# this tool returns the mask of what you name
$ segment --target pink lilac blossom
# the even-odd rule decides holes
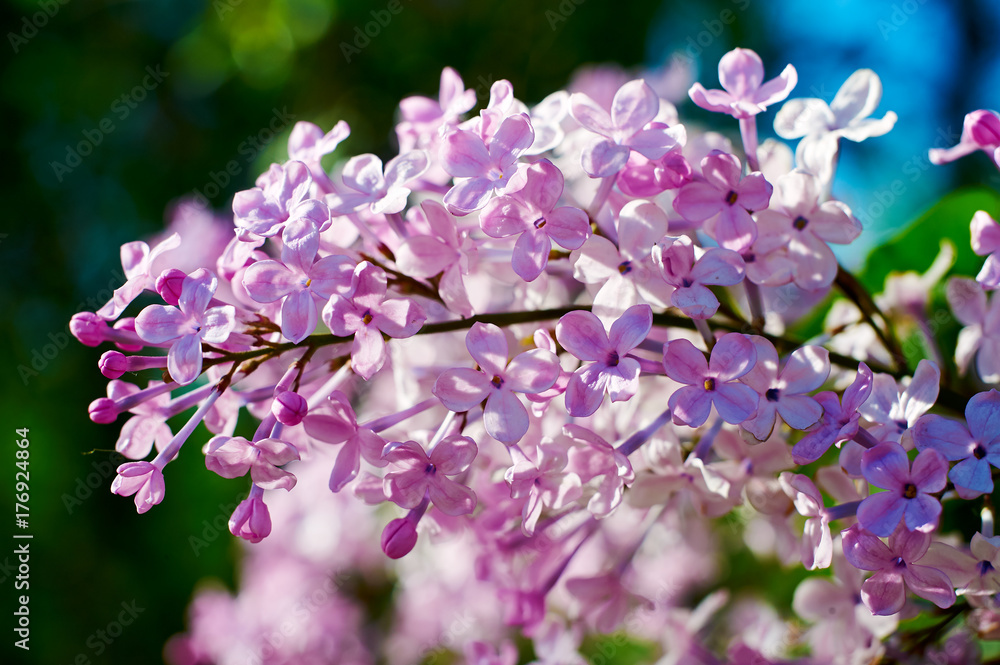
[[[757,225],[749,213],[767,208],[774,189],[758,171],[744,176],[739,159],[733,155],[714,150],[701,161],[702,179],[685,184],[679,191],[673,203],[674,209],[689,222],[705,223],[705,229],[723,248],[737,252],[747,250],[758,237]]]
[[[232,305],[209,306],[218,285],[218,279],[205,269],[200,269],[185,278],[177,306],[149,305],[136,318],[136,332],[143,341],[152,344],[171,343],[167,367],[172,379],[180,385],[192,383],[201,373],[203,356],[202,343],[224,343],[236,326],[235,309]]]
[[[384,489],[386,497],[403,508],[414,508],[423,500],[425,493],[436,508],[448,515],[461,515],[471,513],[476,506],[476,495],[471,489],[447,476],[457,476],[467,470],[477,455],[478,449],[473,440],[467,437],[457,436],[444,438],[428,455],[418,443],[411,441],[388,443],[383,453],[383,459],[389,463],[391,469],[384,479]]]
[[[524,173],[517,160],[532,145],[534,134],[528,117],[522,114],[505,117],[488,144],[480,135],[468,130],[456,130],[446,135],[442,142],[440,150],[440,160],[444,169],[458,181],[444,196],[443,202],[455,215],[466,215],[483,208],[493,196],[505,193],[508,189],[515,190],[524,185]]]
[[[564,176],[550,161],[543,159],[526,168],[524,185],[516,191],[496,197],[489,202],[480,214],[480,225],[487,235],[494,238],[517,236],[512,259],[512,268],[517,275],[529,282],[535,280],[545,269],[548,263],[553,241],[565,249],[574,250],[581,247],[590,234],[589,219],[583,210],[570,206],[556,207],[563,191]]]
[[[747,419],[756,411],[760,396],[751,388],[737,380],[753,368],[756,357],[754,346],[746,336],[736,333],[731,333],[721,337],[713,348],[709,360],[686,339],[674,340],[664,347],[663,363],[667,377],[685,385],[671,394],[668,404],[673,413],[673,422],[691,427],[697,427],[705,423],[713,405],[721,418],[728,423],[737,424]]]
[[[715,315],[719,307],[718,299],[707,286],[713,285],[730,286],[741,282],[743,278],[744,263],[739,254],[722,248],[709,248],[696,261],[693,243],[688,236],[665,236],[652,249],[652,259],[666,282],[675,288],[671,296],[671,304],[693,319],[708,319]]]
[[[919,363],[910,383],[902,391],[897,387],[896,382],[891,376],[880,373],[874,375],[872,392],[868,399],[858,411],[873,424],[867,429],[876,440],[900,442],[904,439],[904,448],[910,441],[911,429],[932,406],[937,399],[940,387],[940,371],[935,363],[923,358]]]
[[[150,249],[148,244],[142,241],[136,241],[124,244],[121,248],[121,258],[122,266],[127,282],[114,291],[113,298],[95,313],[107,320],[115,320],[122,314],[129,304],[145,290],[155,290],[155,278],[151,273],[154,262],[163,254],[180,246],[182,238],[175,232]]]
[[[429,154],[421,150],[415,150],[395,157],[383,168],[382,162],[376,155],[370,154],[353,157],[345,166],[341,175],[344,185],[337,193],[327,196],[326,201],[333,215],[351,213],[366,205],[372,214],[396,214],[403,210],[411,190],[404,185],[409,181],[420,177],[430,166]]]
[[[985,382],[993,384],[1000,382],[1000,298],[994,293],[988,295],[978,283],[970,279],[955,277],[948,281],[946,293],[948,301],[958,321],[966,326],[960,331],[956,345],[954,358],[960,372],[964,374],[974,358],[976,370],[980,378]]]
[[[836,393],[829,391],[820,392],[814,397],[824,409],[821,420],[793,447],[792,454],[797,464],[807,464],[817,460],[833,445],[852,438],[858,432],[860,416],[859,410],[871,394],[873,378],[873,373],[865,363],[860,363],[856,378],[844,392],[842,399],[838,399]]]
[[[355,264],[349,257],[335,255],[319,258],[319,232],[310,222],[297,221],[287,225],[286,235],[290,235],[282,247],[281,261],[269,259],[252,263],[243,274],[241,282],[251,298],[260,303],[281,302],[281,333],[292,342],[300,342],[315,330],[319,319],[317,304],[326,302],[335,294],[346,295],[351,287]]]
[[[803,138],[808,140],[828,135],[845,138],[855,142],[886,134],[893,128],[898,116],[890,110],[880,119],[870,117],[881,101],[882,87],[880,78],[871,69],[858,69],[846,80],[829,104],[818,98],[793,99],[785,103],[776,115],[774,123],[776,133],[783,138],[790,139]]]
[[[819,180],[812,175],[799,171],[794,171],[776,180],[774,193],[766,209],[757,213],[757,226],[759,234],[767,237],[768,247],[782,248],[794,266],[793,281],[800,288],[814,290],[830,286],[836,276],[838,263],[828,243],[849,244],[859,236],[862,229],[860,221],[855,218],[848,207],[839,201],[821,201],[821,188]]]
[[[657,204],[641,200],[634,200],[622,207],[617,220],[617,244],[604,236],[592,235],[581,248],[571,253],[574,278],[584,283],[599,286],[593,300],[593,313],[609,325],[630,307],[643,302],[654,305],[666,305],[672,289],[657,273],[651,259],[652,248],[667,232],[667,216]]]
[[[612,101],[610,113],[584,93],[574,93],[570,98],[570,112],[580,125],[603,138],[590,144],[582,153],[582,167],[593,178],[602,178],[612,176],[624,168],[633,150],[652,160],[658,159],[675,147],[684,143],[686,135],[683,126],[668,128],[662,123],[651,123],[659,113],[660,100],[644,80],[638,79],[624,84],[616,93]]]
[[[830,371],[829,353],[825,348],[814,346],[804,346],[792,352],[779,373],[778,355],[772,344],[765,338],[751,335],[750,339],[756,351],[756,361],[753,368],[740,380],[755,390],[761,397],[758,408],[753,417],[742,423],[742,427],[752,434],[759,442],[771,437],[778,414],[791,428],[804,430],[818,422],[823,413],[823,408],[816,399],[805,394],[815,391],[825,383]]]
[[[995,389],[975,395],[968,403],[965,410],[965,423],[935,414],[923,415],[913,428],[914,445],[921,451],[935,451],[949,461],[958,461],[947,474],[961,494],[969,497],[994,490],[991,467],[1000,467],[1000,392]]]
[[[518,355],[508,362],[509,355],[507,339],[503,331],[496,325],[477,323],[472,326],[466,337],[466,347],[481,369],[455,368],[446,370],[435,381],[433,392],[447,408],[457,412],[467,412],[485,399],[484,424],[489,435],[504,443],[515,443],[528,431],[529,421],[527,410],[514,393],[540,393],[552,387],[559,375],[560,367],[555,354],[543,349],[533,349]]]
[[[351,353],[352,365],[357,374],[367,380],[384,365],[387,357],[383,333],[393,338],[405,338],[414,335],[424,324],[426,316],[421,307],[412,299],[402,298],[387,298],[387,279],[384,271],[364,260],[355,268],[348,291],[349,297],[337,294],[328,301],[323,310],[322,319],[334,335],[354,337]]]
[[[1000,169],[1000,155],[996,152],[1000,146],[1000,116],[995,111],[987,110],[976,110],[966,115],[964,121],[960,140],[958,144],[948,149],[930,149],[929,158],[932,163],[938,165],[949,163],[979,150],[986,152]]]
[[[901,526],[890,536],[887,545],[873,534],[857,524],[842,532],[845,557],[850,564],[862,570],[876,571],[861,586],[861,596],[866,606],[876,615],[883,616],[897,614],[903,609],[906,589],[942,608],[951,606],[955,600],[955,593],[949,577],[937,568],[918,564],[931,544],[931,535],[918,531],[909,531]]]
[[[695,83],[689,91],[689,95],[695,104],[707,110],[730,115],[737,119],[749,118],[762,112],[768,107],[785,99],[797,83],[797,73],[793,65],[787,65],[779,76],[765,83],[763,63],[758,55],[749,49],[737,48],[725,54],[720,61],[718,68],[719,79],[724,90],[707,90],[699,83]]]
[[[987,212],[980,210],[975,213],[971,222],[972,248],[977,255],[986,257],[984,264],[976,279],[985,289],[992,290],[1000,287],[1000,244],[1000,227],[997,223]]]
[[[932,495],[943,490],[947,481],[948,466],[944,457],[934,449],[927,449],[920,452],[914,460],[911,468],[905,452],[899,444],[889,441],[868,450],[862,455],[861,470],[866,480],[872,485],[888,491],[873,494],[864,499],[858,507],[857,514],[859,524],[876,535],[884,537],[890,536],[900,522],[910,531],[933,532],[937,527],[942,509],[940,501]]]
[[[309,197],[312,181],[309,169],[303,162],[290,161],[284,165],[272,164],[269,170],[257,179],[256,187],[236,193],[233,202],[233,210],[238,233],[267,237],[271,237],[282,231],[288,222],[302,219],[310,221],[323,231],[330,225],[330,211],[323,201]],[[249,239],[240,236],[240,240]]]
[[[126,283],[99,312],[74,315],[70,331],[87,346],[109,345],[97,363],[109,389],[87,409],[93,422],[110,423],[129,411],[115,446],[128,457],[110,486],[145,512],[165,498],[164,471],[202,422],[214,436],[201,444],[207,470],[251,488],[229,517],[229,530],[244,542],[238,593],[198,592],[189,631],[166,650],[172,665],[245,662],[399,664],[465,656],[477,665],[512,665],[529,641],[538,663],[582,663],[595,657],[593,631],[625,631],[665,665],[687,662],[867,664],[887,654],[902,662],[933,655],[963,665],[977,652],[972,631],[997,635],[1000,548],[991,501],[1000,392],[975,384],[1000,377],[994,346],[1000,330],[990,304],[1000,232],[985,211],[972,218],[972,248],[986,262],[979,279],[950,281],[948,299],[962,324],[956,356],[961,371],[975,359],[978,374],[956,382],[948,370],[947,325],[931,307],[938,283],[957,263],[947,245],[926,273],[890,277],[881,294],[864,294],[827,245],[855,240],[860,223],[831,196],[840,141],[884,134],[895,118],[872,119],[882,85],[868,70],[853,74],[829,106],[817,100],[791,101],[777,114],[778,133],[803,137],[795,156],[782,141],[757,142],[755,116],[786,97],[795,80],[794,69],[767,83],[757,54],[737,48],[719,64],[723,91],[690,90],[695,102],[739,119],[744,151],[740,157],[722,133],[686,131],[679,111],[650,87],[662,74],[603,68],[532,107],[518,100],[509,81],[492,81],[488,105],[470,118],[477,96],[452,69],[443,70],[438,100],[411,96],[400,104],[398,154],[342,156],[332,177],[321,164],[350,131],[300,123],[290,133],[287,162],[273,165],[233,202],[229,245],[199,240],[211,213],[164,242],[122,246]],[[814,571],[833,565],[836,583],[811,575],[798,587],[791,614],[726,589],[727,563],[748,550]],[[906,603],[907,588],[943,607],[964,596],[946,619],[955,636],[935,635],[912,653],[902,653],[927,634],[897,620],[926,611],[924,602]],[[970,114],[968,137],[946,159],[980,147],[993,152],[995,115]],[[301,590],[315,594],[290,628],[282,599]],[[900,338],[907,357],[887,353],[874,328]],[[122,316],[140,292],[158,301],[134,318]],[[175,436],[166,423],[197,406]],[[848,299],[826,299],[835,277]],[[913,350],[937,358],[913,365]],[[391,596],[375,621],[371,609]],[[765,576],[761,593],[775,600]]]
[[[608,333],[598,317],[584,310],[576,310],[563,316],[556,327],[556,340],[571,354],[585,363],[573,373],[566,387],[565,397],[567,410],[570,415],[580,417],[592,415],[602,404],[606,392],[613,401],[626,401],[637,393],[640,364],[635,358],[628,357],[629,353],[645,339],[652,326],[652,309],[647,305],[635,305],[627,310],[611,326]]]

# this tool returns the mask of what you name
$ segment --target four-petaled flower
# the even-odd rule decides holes
[[[903,448],[896,442],[883,442],[862,454],[861,469],[865,479],[872,485],[888,491],[872,494],[863,500],[858,508],[857,515],[860,524],[876,535],[884,537],[890,536],[902,519],[906,529],[913,531],[931,532],[936,528],[942,509],[941,503],[930,494],[944,490],[948,466],[944,457],[934,449],[922,450],[913,462],[912,469]]]
[[[559,510],[575,501],[582,496],[581,480],[577,474],[566,470],[568,459],[566,447],[547,439],[538,444],[536,451],[537,463],[533,461],[515,445],[510,447],[513,464],[505,473],[504,478],[511,489],[511,497],[517,499],[526,499],[522,512],[521,531],[527,536],[532,536],[543,508]]]
[[[834,391],[824,391],[815,396],[816,401],[823,407],[823,414],[819,422],[792,449],[793,458],[797,464],[805,465],[819,459],[832,445],[852,438],[858,431],[860,416],[859,410],[872,392],[873,374],[868,365],[862,362],[854,381],[844,392],[841,400]]]
[[[757,228],[760,235],[768,238],[767,247],[781,248],[794,267],[793,278],[795,285],[807,290],[823,289],[833,283],[838,267],[837,261],[828,243],[849,244],[861,234],[862,226],[846,205],[838,201],[821,201],[821,184],[814,175],[797,170],[783,176],[776,181],[773,195],[766,209],[757,213]]]
[[[757,408],[759,396],[753,389],[737,380],[753,368],[756,356],[754,346],[746,336],[738,333],[730,333],[721,337],[715,345],[708,360],[691,342],[685,339],[672,340],[665,348],[663,362],[666,374],[670,378],[685,385],[671,394],[668,404],[673,413],[673,423],[697,427],[705,423],[714,404],[719,416],[728,423],[737,424],[752,416]]]
[[[334,335],[343,336],[354,335],[354,340],[351,353],[353,370],[367,381],[382,367],[386,359],[385,342],[382,337],[383,333],[394,338],[404,338],[412,336],[423,326],[426,316],[421,307],[409,298],[386,298],[387,282],[385,271],[364,260],[355,268],[351,283],[350,298],[335,294],[324,307],[322,315],[324,322]]]
[[[395,214],[403,210],[411,190],[403,185],[408,181],[421,176],[431,166],[428,154],[422,150],[414,150],[397,156],[386,164],[384,174],[382,161],[374,154],[357,155],[348,161],[341,175],[345,186],[339,193],[329,195],[326,200],[332,214],[336,215],[352,213],[367,204],[372,214]]]
[[[947,473],[961,496],[967,498],[994,491],[991,466],[1000,468],[1000,392],[994,389],[974,395],[965,406],[965,423],[934,414],[922,416],[913,428],[914,445],[921,451],[932,450],[936,451],[949,461],[960,461]]]
[[[151,249],[146,242],[136,241],[123,244],[120,251],[122,266],[127,282],[113,292],[112,299],[95,313],[108,321],[117,319],[130,303],[145,290],[154,290],[156,276],[150,273],[154,262],[161,254],[181,246],[181,239],[178,233],[173,233]]]
[[[206,457],[206,468],[225,478],[233,478],[242,477],[249,471],[254,484],[264,489],[281,489],[290,490],[296,485],[296,476],[280,467],[300,458],[298,451],[292,444],[273,438],[267,438],[257,441],[251,441],[239,436],[234,437],[219,435],[209,440],[204,449]]]
[[[710,248],[696,260],[693,242],[688,236],[666,236],[652,248],[651,257],[666,282],[675,288],[671,296],[671,304],[692,318],[703,319],[711,318],[718,310],[719,301],[707,286],[711,285],[730,286],[743,281],[744,263],[739,254],[722,248]]]
[[[504,331],[495,325],[476,322],[466,336],[466,347],[481,369],[452,368],[445,371],[437,378],[432,391],[448,409],[458,412],[468,411],[485,399],[484,424],[487,432],[495,439],[506,444],[517,442],[528,431],[529,421],[527,410],[514,393],[540,393],[552,387],[561,372],[558,358],[550,351],[536,348],[520,354],[508,363],[508,344]]]
[[[517,235],[512,258],[512,268],[523,280],[531,282],[546,269],[553,241],[566,249],[575,250],[582,246],[590,233],[589,218],[583,210],[570,206],[555,207],[563,191],[564,178],[560,170],[548,160],[542,159],[525,169],[525,185],[516,191],[496,197],[487,204],[480,216],[480,225],[487,236],[501,238]]]
[[[761,397],[758,409],[752,418],[741,424],[758,440],[763,441],[770,437],[776,421],[776,415],[780,415],[785,423],[795,429],[803,430],[818,422],[823,413],[823,408],[816,399],[805,394],[819,388],[826,380],[830,371],[829,352],[822,347],[807,345],[794,350],[779,373],[778,355],[773,345],[765,338],[758,336],[750,336],[756,351],[756,362],[753,369],[740,380],[755,390]]]
[[[165,492],[165,488],[162,470],[157,466],[149,462],[140,461],[124,463],[117,468],[117,475],[111,486],[111,492],[123,496],[135,495],[134,501],[138,514],[146,513],[152,506],[162,502]]]
[[[898,613],[903,607],[905,600],[905,588],[943,608],[948,607],[955,602],[955,593],[950,579],[945,573],[934,567],[916,564],[927,552],[931,542],[931,535],[918,531],[909,531],[901,526],[889,537],[888,546],[872,533],[856,524],[842,533],[844,554],[848,562],[856,568],[877,572],[864,582],[861,588],[861,598],[874,615],[890,615]]]
[[[330,224],[330,212],[325,202],[309,197],[312,181],[308,166],[301,161],[290,161],[284,165],[272,164],[268,171],[259,177],[254,188],[237,192],[233,201],[233,209],[238,236],[243,240],[249,240],[248,234],[270,237],[280,232],[288,222],[300,219],[306,219],[314,223],[322,233]]]
[[[710,111],[728,114],[737,119],[750,118],[764,111],[767,107],[785,99],[797,83],[797,72],[792,65],[788,64],[779,76],[764,83],[764,73],[763,62],[755,52],[749,49],[737,48],[725,54],[721,59],[718,66],[719,79],[724,90],[707,90],[699,83],[694,83],[688,93],[693,102],[700,107]]]
[[[882,98],[882,84],[876,73],[869,69],[859,69],[848,78],[838,91],[830,104],[818,98],[793,99],[784,104],[776,115],[774,124],[776,133],[783,138],[792,139],[803,137],[807,141],[826,135],[845,138],[856,142],[872,137],[882,136],[892,129],[897,119],[896,113],[890,111],[881,119],[869,118]]]
[[[584,128],[604,138],[588,145],[582,153],[582,167],[592,178],[602,178],[614,175],[624,168],[633,149],[650,160],[660,159],[669,151],[685,142],[687,133],[682,125],[668,128],[664,123],[652,123],[659,113],[660,101],[656,94],[643,79],[636,79],[625,84],[617,91],[612,102],[611,114],[584,93],[574,93],[570,98],[570,113]]]
[[[724,248],[738,252],[748,249],[757,238],[758,228],[749,213],[767,208],[773,189],[760,172],[754,172],[742,177],[742,168],[739,159],[734,155],[714,150],[701,161],[703,180],[690,182],[681,187],[673,203],[675,211],[690,222],[705,222],[705,230]]]
[[[338,492],[358,475],[360,467],[360,460],[362,456],[371,464],[381,467],[386,465],[381,455],[386,443],[378,434],[367,427],[359,426],[348,397],[340,391],[335,391],[330,395],[323,411],[311,411],[302,421],[306,433],[311,437],[330,444],[342,444],[330,476],[329,485],[332,492]]]
[[[218,284],[217,278],[206,269],[199,269],[184,278],[178,306],[149,305],[135,319],[136,332],[143,341],[152,344],[173,342],[168,353],[168,370],[171,378],[180,385],[186,385],[192,382],[202,373],[202,342],[215,343],[224,343],[237,324],[235,307],[229,304],[208,308]]]
[[[477,501],[475,493],[464,485],[448,477],[458,475],[466,471],[478,453],[477,446],[471,438],[463,436],[452,436],[441,440],[428,455],[420,445],[413,441],[388,443],[382,456],[394,469],[385,475],[383,482],[384,491],[387,498],[403,508],[416,508],[427,494],[432,503],[443,513],[454,516],[472,513]]]
[[[442,167],[456,179],[456,183],[443,197],[444,204],[456,215],[465,215],[483,208],[494,194],[503,194],[508,188],[515,190],[524,185],[524,177],[518,166],[518,158],[533,144],[534,134],[527,114],[518,114],[506,117],[496,131],[488,145],[480,135],[468,130],[457,130],[450,133],[443,140],[439,151]]]
[[[580,417],[592,415],[600,406],[606,393],[610,394],[612,402],[629,400],[637,391],[640,368],[639,361],[626,355],[646,338],[652,326],[652,311],[648,304],[633,305],[611,325],[609,334],[598,317],[586,310],[576,310],[563,316],[556,327],[556,339],[573,356],[586,362],[572,374],[565,392],[566,408],[571,416]]]
[[[343,254],[316,258],[320,243],[318,231],[310,222],[301,220],[289,224],[285,234],[286,240],[282,247],[281,261],[268,259],[252,263],[244,273],[242,282],[251,298],[261,304],[281,300],[281,333],[293,343],[299,343],[315,330],[318,321],[317,302],[327,302],[334,293],[347,294],[350,289],[355,263]]]

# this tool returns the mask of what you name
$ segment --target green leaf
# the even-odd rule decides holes
[[[956,260],[951,273],[975,276],[982,266],[983,259],[975,255],[971,248],[970,221],[977,210],[985,210],[996,218],[1000,212],[1000,194],[987,188],[978,187],[962,189],[947,195],[896,237],[871,251],[860,277],[861,282],[873,293],[881,292],[889,272],[915,271],[923,273],[929,267],[939,252],[941,239],[950,239],[956,247]]]

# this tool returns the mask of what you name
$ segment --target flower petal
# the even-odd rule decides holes
[[[492,385],[488,377],[482,372],[467,368],[451,368],[439,375],[432,389],[432,393],[439,398],[447,409],[457,412],[464,412],[470,410],[484,400],[489,395]]]
[[[494,391],[487,399],[483,421],[487,432],[496,440],[506,444],[514,443],[521,439],[527,431],[529,426],[529,418],[526,409],[514,393],[506,390]]]

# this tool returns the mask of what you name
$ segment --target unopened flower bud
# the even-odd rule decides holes
[[[238,505],[229,521],[229,528],[231,533],[252,543],[258,543],[270,534],[272,525],[268,509],[261,496],[252,492],[251,496],[244,500]]]
[[[409,553],[417,543],[417,534],[415,524],[411,520],[404,518],[398,518],[389,522],[384,529],[381,536],[381,546],[384,552],[389,558],[398,559]]]
[[[290,391],[283,391],[274,398],[271,409],[272,413],[281,424],[288,426],[295,426],[302,422],[308,411],[307,400],[297,393]]]
[[[109,379],[119,379],[128,369],[128,364],[126,356],[118,351],[106,351],[99,360],[99,367],[102,374]]]
[[[114,422],[117,418],[119,414],[118,408],[113,399],[104,397],[95,400],[88,406],[89,415],[92,421],[99,424],[108,424]]]
[[[95,347],[102,343],[107,337],[107,324],[102,318],[95,314],[90,312],[80,312],[72,316],[70,323],[70,332],[79,341],[86,346]]]
[[[183,271],[175,268],[171,268],[162,272],[157,278],[155,284],[156,291],[168,305],[178,306],[179,299],[182,291],[182,285],[186,275]]]

